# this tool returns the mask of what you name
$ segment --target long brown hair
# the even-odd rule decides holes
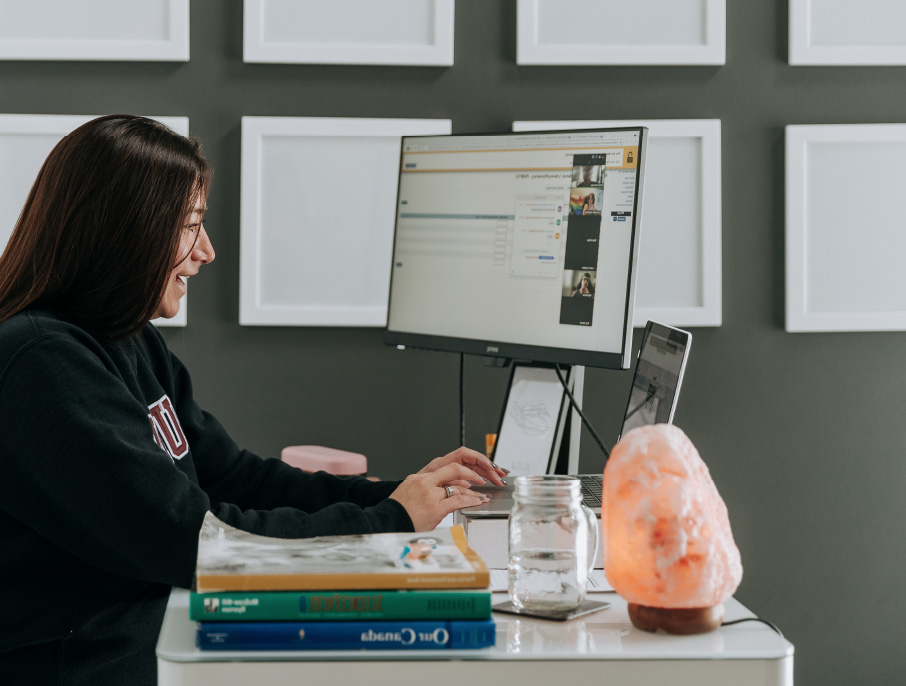
[[[111,115],[95,119],[77,128],[58,143],[43,164],[0,262],[0,323],[31,305],[56,310],[99,337],[117,339],[134,335],[148,322],[159,305],[170,270],[183,258],[176,255],[183,226],[198,197],[206,197],[212,172],[197,141],[185,138],[155,120],[129,115]]]

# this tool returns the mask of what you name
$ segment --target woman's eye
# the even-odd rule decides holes
[[[194,223],[192,224],[184,226],[186,230],[192,232],[197,232],[200,225],[199,223]]]

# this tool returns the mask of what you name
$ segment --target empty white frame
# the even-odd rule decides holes
[[[786,330],[790,332],[906,330],[906,291],[903,287],[903,261],[906,256],[906,165],[906,124],[884,124],[876,125],[807,125],[786,126]]]
[[[517,0],[517,63],[522,65],[725,65],[726,8],[724,0],[555,0]]]
[[[95,60],[124,61],[189,61],[189,0],[93,0],[89,2],[75,2],[71,0],[0,0],[0,60]]]
[[[244,62],[448,66],[453,65],[454,35],[454,0],[331,0],[327,2],[300,2],[296,0],[244,0]]]
[[[794,65],[906,65],[906,3],[900,0],[789,0],[789,64]]]
[[[574,121],[518,121],[513,123],[513,131],[591,128],[600,127],[645,126],[649,128],[636,295],[634,327],[643,327],[649,319],[676,326],[720,326],[722,322],[722,270],[721,133],[720,120],[612,120]]]
[[[6,247],[35,179],[47,156],[56,144],[68,133],[94,117],[79,115],[38,115],[0,114],[0,253]],[[156,319],[153,324],[165,326],[185,326],[187,321],[187,296],[184,296],[177,316],[171,319]],[[185,117],[153,117],[178,133],[188,135],[189,120]]]
[[[386,322],[402,135],[450,134],[451,120],[333,118],[242,117],[240,284],[240,325],[384,326]]]

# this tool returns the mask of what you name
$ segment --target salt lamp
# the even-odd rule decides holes
[[[616,592],[628,601],[630,617],[635,627],[650,631],[662,629],[670,633],[689,634],[714,630],[723,620],[723,603],[737,589],[742,577],[740,555],[732,536],[727,510],[701,457],[684,432],[675,426],[662,424],[640,427],[628,432],[614,448],[604,470],[602,517],[605,574]]]

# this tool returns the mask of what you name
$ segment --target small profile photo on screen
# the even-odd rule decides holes
[[[588,298],[594,298],[595,288],[596,273],[592,271],[570,270],[563,271],[563,288],[562,293],[563,297]]]
[[[601,215],[601,188],[572,188],[570,191],[570,214],[575,215]]]
[[[572,171],[572,188],[583,187],[603,186],[603,165],[596,164],[594,165],[574,165]]]

